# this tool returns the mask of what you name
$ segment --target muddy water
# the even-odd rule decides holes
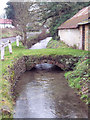
[[[64,77],[64,72],[55,68],[55,69],[49,71],[47,70],[41,70],[37,69],[30,71],[25,72],[20,78],[15,89],[16,94],[18,95],[16,101],[15,107],[14,109],[15,113],[14,114],[14,118],[87,118],[87,108],[86,106],[79,98],[74,92],[72,88],[69,87],[67,82]]]

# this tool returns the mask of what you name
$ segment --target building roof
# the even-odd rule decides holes
[[[71,18],[67,20],[66,22],[63,23],[63,24],[62,23],[60,27],[58,27],[58,29],[68,29],[68,28],[77,28],[78,27],[78,25],[82,25],[78,23],[83,23],[84,22],[85,25],[85,22],[84,21],[88,21],[89,18],[90,18],[90,6],[84,8],[78,12],[77,14],[76,14]],[[88,22],[87,23],[88,23]]]
[[[0,24],[12,24],[12,20],[8,19],[0,19]]]
[[[88,20],[85,20],[77,24],[80,25],[89,24],[90,23],[90,19],[86,19]]]

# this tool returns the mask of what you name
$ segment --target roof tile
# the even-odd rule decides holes
[[[78,27],[78,23],[79,23],[85,20],[89,19],[90,15],[89,17],[90,13],[89,15],[90,11],[90,6],[86,7],[81,10],[71,18],[67,20],[67,21],[60,25],[62,26],[58,27],[58,29],[64,29],[73,28],[77,28]]]

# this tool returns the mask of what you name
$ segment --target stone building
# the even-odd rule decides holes
[[[79,49],[85,50],[89,51],[90,49],[89,47],[90,43],[90,33],[89,35],[90,31],[90,6],[89,6],[87,7],[86,7],[81,10],[75,15],[71,18],[62,24],[60,25],[62,26],[58,27],[58,35],[59,35],[61,40],[70,46],[74,46],[78,48]]]

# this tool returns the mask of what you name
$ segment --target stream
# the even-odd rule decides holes
[[[16,118],[88,118],[88,107],[80,100],[79,96],[76,95],[75,91],[71,88],[69,86],[67,81],[64,76],[64,73],[66,73],[56,66],[50,64],[44,63],[36,65],[31,71],[26,71],[18,80],[15,90],[14,90],[17,97],[16,98],[16,103],[14,107],[14,112],[13,117]],[[39,49],[39,45],[41,50],[41,46],[43,46],[45,49],[46,42],[48,42],[52,38],[48,38],[46,39],[41,41],[41,42],[36,45],[32,46],[31,50],[32,49]],[[43,44],[44,45],[40,45],[40,43],[42,44],[43,42]],[[47,41],[45,42],[45,40]]]

